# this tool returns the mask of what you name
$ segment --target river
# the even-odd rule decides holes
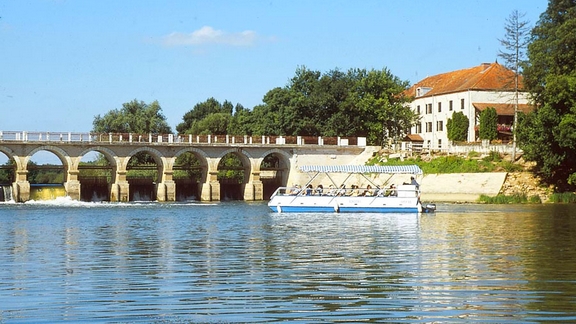
[[[442,322],[511,322],[576,321],[576,209],[574,205],[439,205],[436,214],[276,214],[269,212],[265,203],[226,202],[218,203],[132,203],[128,204],[86,203],[59,199],[41,203],[0,203],[0,323],[102,322],[117,323],[137,322],[148,323],[338,322],[398,322],[419,323]]]

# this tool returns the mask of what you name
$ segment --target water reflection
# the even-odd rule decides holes
[[[62,206],[15,204],[0,206],[0,306],[0,320],[29,322],[71,320],[122,321],[261,322],[277,321],[410,322],[478,322],[576,320],[576,253],[574,249],[576,214],[571,205],[549,206],[440,205],[438,214],[413,215],[339,214],[271,214],[265,205],[235,202],[219,204],[75,204]]]

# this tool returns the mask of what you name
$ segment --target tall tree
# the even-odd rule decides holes
[[[528,63],[524,69],[524,80],[527,88],[533,96],[537,107],[534,112],[521,119],[519,127],[517,128],[519,145],[524,151],[524,157],[528,160],[535,161],[537,170],[546,181],[556,185],[556,189],[560,191],[576,189],[576,119],[576,32],[576,2],[572,0],[550,0],[547,8],[532,31],[532,40],[528,47]]]
[[[148,134],[146,133],[162,134],[173,133],[166,120],[166,118],[162,113],[162,109],[157,100],[148,105],[144,102],[135,100],[123,104],[122,109],[115,109],[110,111],[103,116],[97,115],[93,121],[93,131],[101,133],[129,133]]]
[[[505,25],[505,37],[499,40],[504,49],[499,51],[499,55],[504,61],[504,65],[509,69],[514,71],[514,87],[515,91],[514,102],[514,117],[513,142],[512,161],[515,161],[516,157],[516,147],[517,143],[516,132],[516,126],[518,121],[519,79],[521,72],[521,67],[526,63],[526,48],[529,42],[529,22],[522,19],[525,17],[525,13],[521,13],[517,10],[514,10],[507,19]]]

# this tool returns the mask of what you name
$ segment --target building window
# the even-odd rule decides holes
[[[442,140],[440,139],[438,139],[438,148],[442,148]]]
[[[417,114],[420,114],[421,113],[420,106],[421,105],[417,105]]]
[[[426,132],[432,132],[432,122],[427,122],[426,125]]]
[[[461,109],[464,110],[465,106],[465,104],[464,99],[461,99]]]
[[[443,131],[443,121],[437,121],[437,131]]]
[[[426,104],[426,114],[431,114],[432,112],[432,104]]]
[[[419,123],[414,126],[416,126],[415,129],[415,133],[420,133],[422,132],[422,128],[420,123]]]
[[[451,99],[449,102],[449,111],[453,111],[453,102]]]
[[[442,106],[441,102],[438,102],[438,112],[441,112],[442,110]]]

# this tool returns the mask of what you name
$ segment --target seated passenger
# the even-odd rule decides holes
[[[329,187],[328,195],[333,196],[335,196],[337,193],[337,191],[334,185],[331,184]]]
[[[322,184],[319,184],[316,189],[316,193],[321,196],[322,194],[323,196],[323,188]]]
[[[391,184],[389,188],[386,192],[385,196],[397,196],[396,186],[393,184]]]
[[[358,196],[359,194],[359,190],[357,185],[352,185],[352,189],[349,193],[348,195],[351,196]]]
[[[297,185],[294,185],[291,189],[289,193],[291,195],[297,195],[299,194],[301,190],[299,185],[295,184]]]
[[[363,195],[364,196],[372,196],[373,194],[372,187],[369,185],[367,185],[367,187],[364,192]]]
[[[311,196],[313,192],[313,187],[310,183],[306,188],[306,196]]]

